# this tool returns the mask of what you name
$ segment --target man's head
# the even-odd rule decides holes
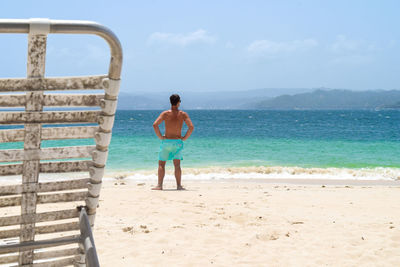
[[[180,96],[178,94],[174,94],[170,96],[170,102],[172,106],[177,106],[179,107],[181,100],[180,101]]]

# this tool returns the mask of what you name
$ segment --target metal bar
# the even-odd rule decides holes
[[[34,254],[34,258],[35,260],[52,258],[68,256],[78,255],[80,251],[79,252],[79,248],[69,248],[71,249],[56,250],[52,251],[40,252]]]
[[[86,191],[82,192],[74,192],[68,193],[48,194],[38,195],[38,201],[37,199],[38,204],[53,203],[63,202],[67,202],[84,201],[87,197],[88,193],[89,192]]]
[[[54,233],[70,231],[79,230],[79,226],[78,222],[71,222],[69,223],[56,224],[41,226],[36,226],[34,230],[35,234],[35,235],[42,234]],[[0,239],[10,238],[14,237],[18,237],[20,234],[20,229],[12,229],[10,230],[4,230],[0,232]]]
[[[0,176],[17,175],[23,174],[22,173],[22,164],[6,164],[4,165],[0,165]]]
[[[1,95],[0,100],[0,106],[3,107],[24,107],[26,102],[26,96],[24,95]]]
[[[43,173],[53,173],[74,172],[81,172],[88,171],[89,167],[93,165],[92,161],[86,160],[88,161],[69,161],[53,162],[41,163],[40,168],[40,172]]]
[[[44,95],[43,104],[44,106],[61,107],[89,107],[100,106],[101,99],[105,98],[104,97],[104,94],[73,94],[75,95],[69,94],[51,94],[47,95]]]
[[[15,124],[34,124],[40,123],[47,124],[56,123],[60,124],[71,123],[97,123],[100,115],[100,111],[49,111],[47,112],[0,112],[0,124],[8,124],[6,125]]]
[[[42,131],[42,140],[49,140],[70,139],[79,139],[94,138],[95,134],[95,132],[99,130],[99,126],[77,126],[75,127],[59,127],[43,128]]]
[[[38,149],[25,150],[19,149],[0,150],[0,162],[10,162],[23,161],[42,160],[63,159],[84,158],[88,158],[92,157],[92,153],[95,149],[95,146],[72,146],[70,147],[58,147]],[[39,164],[38,166],[38,173],[39,171]]]
[[[82,179],[70,180],[60,181],[41,183],[23,184],[3,186],[0,187],[0,196],[21,194],[31,192],[35,192],[39,193],[48,192],[68,190],[81,189],[88,188],[88,184],[90,180],[89,178],[84,178]]]
[[[51,247],[56,246],[66,245],[71,244],[78,243],[82,240],[81,239],[79,235],[72,235],[74,236],[69,236],[65,237],[50,239],[51,240],[34,241],[22,242],[17,244],[5,245],[1,245],[0,248],[0,254],[12,253],[13,252],[23,251],[35,249]]]
[[[52,261],[48,261],[39,263],[35,263],[31,266],[34,267],[49,267],[49,266],[53,267],[57,267],[70,266],[75,264],[75,257],[67,257],[69,258],[65,258]],[[11,267],[13,267],[12,265]],[[15,267],[17,267],[16,265]]]
[[[95,245],[90,223],[86,211],[84,207],[82,207],[80,214],[79,220],[81,235],[81,242],[84,246],[87,264],[87,266],[92,267],[100,267],[99,263]]]
[[[24,136],[25,130],[23,129],[7,129],[5,130],[0,130],[0,143],[13,142],[23,142],[24,140]]]
[[[40,222],[44,222],[62,220],[68,219],[77,218],[79,217],[79,213],[77,209],[70,209],[66,210],[63,210],[53,211],[41,213],[32,214],[20,216],[20,215],[15,216],[1,217],[0,218],[0,225],[1,227],[19,224],[23,224],[33,222],[39,223]]]
[[[46,194],[38,195],[35,199],[35,201],[37,197],[37,204],[53,203],[64,202],[69,202],[82,201],[86,200],[88,195],[88,191],[85,191],[81,192],[72,192],[64,193],[50,194]],[[13,196],[11,197],[1,197],[0,200],[0,207],[5,207],[16,206],[21,205],[21,197],[19,196]],[[27,195],[33,193],[26,193]]]
[[[42,105],[52,107],[87,107],[100,106],[101,100],[104,98],[104,94],[49,94],[47,95],[43,95]],[[1,95],[0,100],[0,107],[24,107],[26,102],[26,95]]]
[[[18,262],[18,260],[19,256],[17,255],[13,255],[9,256],[6,256],[0,257],[0,264],[12,263],[17,262]]]
[[[27,78],[43,78],[45,73],[45,63],[46,51],[47,35],[43,34],[38,35],[29,33],[28,38],[27,76]],[[28,121],[25,121],[24,128],[25,128],[24,143],[24,154],[32,150],[40,149],[41,145],[41,132],[42,126],[39,124],[32,124]],[[31,158],[27,159],[23,158],[22,184],[37,184],[39,176],[39,169],[40,163],[39,159]],[[43,109],[42,103],[43,95],[43,91],[39,90],[34,92],[26,92],[25,113],[41,113]],[[30,192],[21,194],[21,215],[36,214],[37,192]],[[35,236],[35,222],[27,224],[20,224],[20,234],[19,238],[21,242],[33,241]],[[33,250],[20,252],[19,257],[19,264],[21,265],[33,263]]]
[[[116,80],[120,79],[122,63],[122,48],[120,43],[117,37],[111,30],[106,27],[94,22],[88,21],[72,21],[54,20],[50,20],[50,33],[84,34],[93,34],[97,35],[106,40],[109,45],[111,52],[111,58],[109,70],[109,77]],[[0,33],[28,33],[30,28],[30,22],[32,21],[26,19],[22,20],[0,20]]]
[[[122,48],[120,43],[117,37],[111,30],[104,26],[94,22],[86,21],[72,21],[50,20],[50,33],[57,33],[80,34],[94,34],[99,36],[106,40],[109,45],[111,52],[111,57],[109,69],[109,79],[120,79],[122,63]]]
[[[85,161],[66,161],[54,162],[40,163],[40,173],[53,173],[74,172],[81,172],[88,171],[90,166],[94,165],[90,159]],[[3,165],[0,165],[0,176],[17,175],[22,174],[22,164],[7,164]]]
[[[4,78],[0,79],[0,92],[34,91],[69,90],[86,90],[103,89],[102,80],[108,77],[105,75],[94,75],[92,76],[64,77],[38,78],[39,77],[27,78]]]

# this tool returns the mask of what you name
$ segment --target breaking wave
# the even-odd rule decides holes
[[[267,179],[288,178],[311,179],[332,179],[355,180],[400,180],[400,168],[383,168],[385,167],[352,169],[348,168],[313,168],[291,167],[283,167],[277,166],[273,167],[257,166],[252,167],[218,167],[196,168],[183,168],[182,171],[184,179],[191,180],[235,179]],[[110,171],[106,172],[105,178],[120,178],[138,180],[144,180],[157,179],[157,169],[152,170],[122,171]],[[166,169],[166,179],[173,178],[173,169]]]

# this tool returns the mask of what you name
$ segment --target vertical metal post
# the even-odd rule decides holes
[[[84,206],[81,209],[79,220],[80,219],[81,243],[83,245],[85,252],[86,258],[86,262],[88,267],[100,267],[99,263],[95,245],[94,240],[91,229],[91,225]]]
[[[40,78],[44,77],[45,71],[45,64],[46,48],[47,34],[49,31],[49,23],[42,20],[32,20],[30,26],[30,31],[28,37],[28,43],[27,78]],[[41,124],[25,124],[24,145],[24,151],[35,150],[40,149],[41,141]],[[22,184],[38,184],[40,162],[39,160],[23,160],[23,167]],[[27,217],[34,218],[36,211],[37,192],[23,192],[21,200],[21,215],[33,215]],[[42,103],[43,95],[43,91],[26,92],[26,99],[25,112],[39,112],[43,110]],[[32,221],[21,224],[20,242],[33,241],[35,234],[35,222],[32,218]],[[33,259],[34,249],[22,252],[19,254],[19,265],[29,265],[33,263]]]

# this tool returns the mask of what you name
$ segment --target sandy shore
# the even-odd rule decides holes
[[[94,231],[97,248],[102,266],[400,266],[400,183],[380,183],[345,181],[286,181],[280,184],[273,180],[267,181],[210,181],[206,182],[194,181],[185,182],[188,191],[174,191],[172,181],[164,186],[169,190],[157,192],[150,190],[151,182],[121,181],[104,182]]]

